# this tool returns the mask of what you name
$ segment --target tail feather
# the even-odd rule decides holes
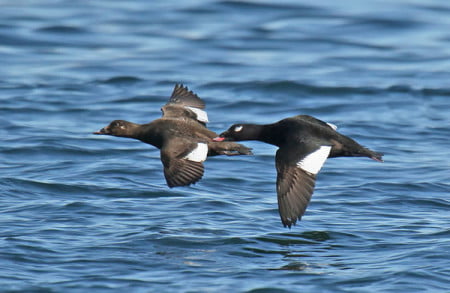
[[[371,151],[371,154],[369,158],[370,158],[376,161],[380,162],[384,162],[383,157],[384,154],[382,153]]]
[[[362,156],[367,157],[376,161],[380,162],[384,162],[383,157],[384,154],[382,153],[373,151],[368,148],[364,147],[361,146],[361,149],[353,154],[353,156]]]

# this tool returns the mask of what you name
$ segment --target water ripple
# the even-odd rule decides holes
[[[0,285],[5,292],[138,291],[205,292],[346,292],[357,290],[361,292],[448,292],[448,218],[449,170],[448,149],[449,124],[448,47],[450,22],[446,19],[450,6],[441,1],[421,5],[407,0],[389,5],[323,2],[187,1],[179,3],[165,1],[96,2],[80,6],[66,0],[57,2],[44,0],[24,6],[10,1],[2,6],[0,28],[2,69],[0,73],[0,153],[1,228]],[[360,158],[329,159],[318,176],[315,192],[302,220],[289,230],[281,225],[277,208],[275,147],[257,142],[244,142],[254,149],[254,156],[216,157],[206,160],[204,178],[192,187],[167,188],[158,149],[129,139],[91,135],[116,118],[144,123],[159,117],[175,83],[184,83],[206,101],[212,131],[221,132],[235,122],[270,123],[292,115],[307,114],[338,125],[339,131],[386,155],[384,165]]]

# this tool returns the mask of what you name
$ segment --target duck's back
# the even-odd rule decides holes
[[[373,151],[361,145],[351,138],[336,131],[336,126],[307,115],[300,115],[285,119],[287,124],[298,130],[297,133],[300,137],[296,136],[295,141],[308,141],[311,143],[315,143],[323,145],[330,145],[332,148],[329,157],[358,156],[365,156],[374,159],[378,161],[382,161],[382,154]]]
[[[336,139],[339,134],[328,124],[322,121],[307,115],[299,115],[297,116],[291,117],[284,119],[272,124],[266,125],[261,136],[262,140],[268,143],[276,145],[280,147],[287,145],[301,143],[303,144],[308,142],[311,143],[327,144],[327,141],[331,139]]]
[[[207,129],[207,128],[193,120],[160,118],[155,120],[150,123],[142,125],[142,130],[139,139],[144,142],[151,144],[159,148],[169,139],[182,138],[192,139],[196,141],[206,142],[217,136],[217,134]]]

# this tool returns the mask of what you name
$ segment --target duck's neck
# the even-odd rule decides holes
[[[278,140],[276,135],[277,133],[272,129],[274,128],[273,124],[257,125],[259,124],[251,124],[246,127],[245,126],[243,127],[247,129],[245,134],[246,140],[255,140],[264,142],[275,145],[278,145]]]
[[[163,135],[162,128],[158,127],[157,127],[156,123],[149,123],[147,124],[137,124],[134,133],[133,138],[137,139],[145,143],[150,144],[160,149],[162,147],[163,141]]]
[[[261,125],[261,130],[259,134],[259,138],[258,140],[274,145],[279,146],[283,144],[284,136],[279,134],[279,129],[277,129],[277,123],[275,123],[271,124]]]

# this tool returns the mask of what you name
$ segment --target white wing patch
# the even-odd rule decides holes
[[[206,143],[198,143],[196,148],[194,149],[188,154],[183,158],[189,160],[191,161],[200,162],[201,162],[205,161],[207,156],[208,151],[208,147]]]
[[[198,121],[202,122],[207,123],[209,122],[208,117],[206,111],[193,107],[186,106],[188,107],[185,107],[191,110],[196,114],[197,118]]]
[[[333,129],[333,130],[337,130],[338,127],[334,124],[330,123],[325,123]]]
[[[319,149],[312,153],[308,155],[300,161],[297,164],[298,167],[310,173],[314,174],[314,175],[318,173],[325,162],[331,150],[331,146],[321,146]]]

